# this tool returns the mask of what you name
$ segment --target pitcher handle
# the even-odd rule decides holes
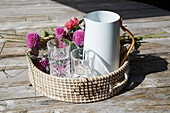
[[[132,49],[135,43],[135,40],[133,34],[127,29],[122,25],[122,17],[120,21],[120,26],[122,30],[126,33],[132,38],[132,42],[127,52],[124,56],[120,64],[120,68],[121,67],[128,56]]]

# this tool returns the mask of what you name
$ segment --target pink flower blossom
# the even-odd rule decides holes
[[[39,56],[39,58],[35,59],[34,62],[35,66],[42,71],[46,72],[47,71],[46,68],[50,69],[49,68],[49,63],[48,58],[42,57],[44,56]]]
[[[66,47],[66,44],[61,41],[63,35],[64,37],[66,35],[66,31],[64,31],[64,28],[60,27],[58,27],[55,32],[55,35],[57,38],[59,46],[59,48],[63,48]]]
[[[78,26],[79,24],[79,20],[77,18],[73,17],[71,19],[73,20],[74,24],[74,26]]]
[[[74,32],[73,37],[73,41],[76,45],[80,46],[84,45],[84,36],[85,32],[82,30],[78,30]]]
[[[36,33],[29,33],[28,35],[27,33],[26,39],[26,43],[29,48],[34,49],[38,48],[38,47],[40,44],[40,38],[38,34]]]
[[[58,36],[57,41],[58,39],[59,48],[65,48],[66,46],[66,44],[65,43],[60,40],[62,40],[61,36]]]
[[[65,26],[67,30],[72,29],[73,29],[74,26],[78,26],[79,24],[79,20],[77,18],[73,17],[67,22],[66,22]]]
[[[73,29],[74,25],[74,21],[70,19],[68,22],[66,22],[65,26],[67,30],[72,29]]]
[[[66,36],[66,31],[64,31],[64,28],[60,27],[58,27],[55,31],[55,35],[58,39],[59,36]]]

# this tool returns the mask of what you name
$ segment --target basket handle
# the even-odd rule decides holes
[[[122,30],[126,33],[132,38],[132,42],[127,52],[124,56],[120,64],[120,68],[121,67],[128,56],[132,49],[134,45],[135,41],[133,34],[127,29],[122,25],[122,17],[120,20],[120,26]]]
[[[126,73],[124,74],[125,78],[123,81],[116,83],[116,85],[112,87],[113,90],[121,86],[127,82],[128,80],[128,75]]]

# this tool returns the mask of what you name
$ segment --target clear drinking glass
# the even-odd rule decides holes
[[[60,43],[58,40],[59,39],[52,39],[47,42],[48,54],[50,66],[50,74],[55,76],[62,77],[70,77],[70,44],[69,40],[65,39],[61,39]],[[63,45],[65,46],[61,48],[61,45]]]
[[[95,58],[95,54],[93,50],[87,49],[84,50],[83,48],[78,48],[80,49],[76,49],[71,52],[71,73],[73,78],[77,78],[82,77],[87,78],[91,76],[93,76],[94,72],[94,66]]]

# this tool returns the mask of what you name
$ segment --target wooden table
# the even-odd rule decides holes
[[[7,42],[0,56],[0,112],[24,113],[27,112],[31,113],[34,112],[44,113],[51,112],[49,113],[68,112],[80,112],[84,113],[89,112],[115,112],[119,113],[128,112],[149,112],[170,113],[170,39],[170,12],[150,5],[135,2],[126,0],[114,0],[110,1],[104,0],[97,1],[85,0],[42,0],[17,0],[13,1],[7,0],[0,0],[0,33],[13,33],[26,35],[29,32],[36,32],[42,35],[44,30],[48,30],[52,27],[57,28],[57,26],[64,25],[70,18],[74,16],[81,19],[82,15],[90,11],[102,9],[110,10],[118,12],[122,16],[124,20],[123,22],[131,32],[142,36],[154,33],[168,32],[157,36],[167,36],[164,38],[148,38],[143,40],[150,42],[144,44],[139,48],[139,52],[134,52],[131,54],[130,69],[131,70],[129,80],[124,90],[114,97],[107,100],[94,103],[84,104],[76,104],[61,102],[45,97],[37,92],[35,101],[35,92],[33,87],[29,85],[29,81],[27,71],[27,64],[25,54],[27,48],[25,43]],[[1,48],[7,39],[0,39],[0,46]],[[14,38],[13,36],[9,36],[7,37]]]

